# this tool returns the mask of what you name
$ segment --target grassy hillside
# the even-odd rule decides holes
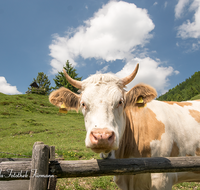
[[[175,87],[172,89],[171,89],[166,93],[157,98],[158,100],[173,101],[184,101],[192,99],[195,96],[199,94],[200,94],[200,71],[196,72],[195,72],[191,77],[187,79],[183,82],[179,84]]]
[[[191,98],[191,100],[199,100],[200,98],[200,94],[197,95]]]
[[[86,148],[84,143],[86,134],[83,117],[82,114],[74,112],[68,112],[68,114],[64,114],[58,113],[58,108],[50,104],[47,96],[31,94],[21,95],[7,95],[0,93],[0,140],[1,144],[0,149],[0,157],[30,157],[32,153],[32,148],[35,141],[42,141],[46,144],[51,145],[55,145],[57,157],[63,158],[66,160],[73,160],[86,159],[99,158],[99,155],[92,152],[91,150]],[[114,182],[112,175],[107,177],[76,178],[64,179],[59,179],[57,185],[57,190],[76,189],[109,189],[116,190],[118,189]],[[189,189],[193,188],[198,189],[198,183],[183,183],[174,187],[174,189]]]
[[[6,152],[18,154],[22,154],[31,156],[32,147],[35,141],[42,141],[47,144],[56,146],[56,150],[58,154],[62,154],[66,159],[77,159],[80,157],[89,158],[95,155],[89,150],[85,148],[84,141],[86,132],[85,131],[83,118],[82,114],[74,112],[70,112],[67,114],[62,114],[58,113],[58,108],[50,104],[47,96],[37,95],[16,95],[12,96],[8,95],[0,94],[0,137],[1,143],[0,152]],[[6,157],[10,155],[1,154],[0,157]],[[71,156],[73,154],[77,157]]]
[[[46,144],[51,145],[55,145],[57,157],[67,160],[89,159],[96,158],[100,159],[99,155],[93,152],[85,147],[85,139],[86,133],[82,114],[71,111],[66,114],[59,113],[57,108],[49,103],[47,96],[31,94],[21,95],[7,95],[0,93],[0,140],[1,144],[0,149],[0,157],[12,158],[17,157],[31,157],[33,144],[37,141],[42,141]],[[58,179],[57,189],[61,190],[70,189],[117,189],[117,188],[113,181],[113,177],[93,177],[95,178],[62,179]]]

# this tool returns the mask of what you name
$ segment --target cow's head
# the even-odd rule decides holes
[[[117,150],[125,129],[126,121],[125,110],[130,106],[135,106],[138,99],[142,97],[144,104],[152,100],[156,95],[156,91],[151,87],[143,84],[137,85],[127,92],[124,89],[125,86],[133,80],[137,73],[139,65],[138,64],[132,74],[122,79],[120,79],[115,76],[111,74],[96,74],[91,76],[83,81],[77,81],[69,77],[69,76],[64,69],[65,76],[69,83],[70,83],[75,87],[81,89],[81,94],[76,94],[67,89],[63,87],[57,90],[52,92],[49,97],[50,102],[55,105],[59,107],[64,104],[66,107],[77,110],[81,109],[84,116],[85,124],[86,129],[87,133],[85,141],[86,147],[91,148],[94,152],[99,153],[108,153],[112,150]]]

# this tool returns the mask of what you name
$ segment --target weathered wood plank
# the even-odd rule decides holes
[[[54,161],[55,159],[55,146],[50,146],[50,152],[49,161]]]
[[[29,158],[0,158],[0,162],[13,161],[30,161],[33,159]]]
[[[50,177],[49,179],[48,186],[47,190],[55,190],[56,189],[57,177],[58,176],[53,176],[55,177]]]
[[[49,146],[44,144],[42,143],[44,142],[35,142],[33,146],[32,158],[31,171],[30,181],[29,186],[29,190],[38,190],[38,188],[41,190],[45,190],[47,189],[48,181],[48,177],[45,177],[48,175],[49,165]]]
[[[55,190],[56,189],[57,177],[55,174],[54,177],[50,177],[48,182],[48,186],[47,190]],[[50,146],[50,156],[49,161],[52,162],[50,161],[55,161],[55,146]]]
[[[95,176],[118,175],[129,174],[152,173],[178,172],[189,171],[200,171],[200,157],[171,157],[167,158],[133,158],[129,159],[97,160],[68,161],[50,162],[50,174],[57,175],[58,178],[83,177]]]
[[[28,179],[30,178],[31,168],[31,161],[7,161],[5,162],[1,162],[0,165],[0,180],[15,180],[24,179]]]
[[[196,171],[200,172],[200,157],[174,157],[164,158],[160,157],[158,158],[138,158],[124,159],[120,159],[108,160],[110,159],[102,160],[92,160],[70,161],[51,161],[49,167],[49,174],[45,172],[41,174],[55,175],[55,177],[60,178],[81,177],[113,175],[133,174],[146,173],[154,173],[175,172],[192,171]],[[28,179],[27,178],[13,177],[19,174],[27,174],[30,178],[31,172],[31,161],[9,161],[5,162],[0,162],[0,180]],[[12,169],[13,178],[4,178],[10,175],[11,169]],[[40,171],[38,169],[37,173],[39,174]],[[48,160],[46,163],[49,164]],[[4,176],[2,179],[1,176]]]
[[[16,180],[12,181],[13,180],[9,181],[0,181],[0,190],[27,190],[29,187],[29,180]]]

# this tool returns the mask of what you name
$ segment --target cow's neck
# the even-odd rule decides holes
[[[120,158],[139,157],[151,157],[151,151],[150,144],[152,140],[159,140],[161,139],[161,135],[165,132],[165,128],[164,124],[156,119],[156,116],[153,111],[146,107],[138,108],[140,107],[129,107],[125,109],[126,115],[126,126],[124,134],[120,143],[120,147],[119,148],[115,153],[116,158]]]

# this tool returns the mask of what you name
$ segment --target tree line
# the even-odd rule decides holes
[[[189,100],[193,97],[199,94],[200,94],[200,71],[199,71],[197,72],[196,72],[190,77],[183,82],[179,84],[175,87],[171,89],[166,93],[158,97],[157,100],[166,101],[184,101]],[[27,93],[34,93],[46,95],[50,94],[51,91],[57,89],[61,87],[64,87],[70,89],[71,91],[77,93],[78,89],[71,85],[66,79],[63,73],[64,72],[58,72],[54,79],[55,85],[54,87],[50,87],[51,83],[47,75],[42,72],[39,72],[37,78],[35,79],[34,77],[33,82],[35,82],[38,84],[38,88],[33,87],[29,88],[28,89]],[[70,77],[76,80],[81,81],[82,77],[78,77],[78,75],[75,68],[67,61],[64,67],[63,67],[66,71]]]
[[[55,86],[53,87],[51,87],[51,83],[47,75],[42,72],[39,72],[37,78],[35,79],[34,77],[32,84],[36,82],[36,86],[34,87],[28,87],[28,91],[25,93],[32,93],[37,94],[46,95],[50,94],[51,91],[57,89],[61,87],[65,87],[76,93],[78,90],[78,89],[71,85],[66,79],[63,73],[64,72],[58,72],[58,73],[53,80],[54,80],[55,84]],[[76,69],[67,61],[64,67],[63,67],[71,78],[72,78],[79,81],[83,78],[82,77],[78,77],[78,74],[76,73]]]
[[[200,94],[200,71],[199,71],[197,72],[196,72],[190,77],[183,82],[179,84],[175,87],[171,89],[166,93],[157,98],[157,100],[168,101],[184,101],[189,100],[193,97],[199,94]]]

